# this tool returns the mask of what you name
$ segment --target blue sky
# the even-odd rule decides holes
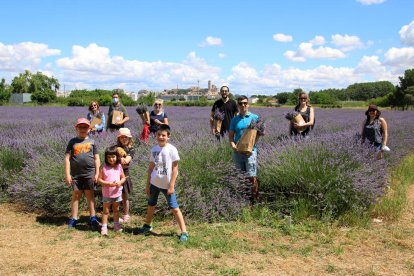
[[[414,0],[347,0],[237,1],[229,0],[193,1],[155,0],[151,1],[43,0],[36,1],[3,0],[0,33],[0,76],[10,83],[13,77],[27,69],[33,72],[39,71],[57,78],[67,91],[79,88],[122,88],[128,91],[147,89],[158,91],[179,87],[184,88],[195,86],[206,87],[208,79],[218,86],[228,84],[233,92],[250,94],[269,94],[301,88],[308,91],[329,88],[343,88],[355,82],[387,80],[397,84],[406,69],[414,68]]]

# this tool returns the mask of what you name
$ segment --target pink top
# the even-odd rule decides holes
[[[109,166],[105,164],[102,169],[102,179],[105,181],[113,182],[115,181],[119,181],[121,178],[121,174],[123,170],[121,164],[118,164],[114,167]],[[122,185],[120,186],[103,186],[102,189],[102,195],[103,197],[112,198],[116,198],[122,195],[122,191],[123,187]]]

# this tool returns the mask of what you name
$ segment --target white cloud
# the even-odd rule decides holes
[[[227,56],[223,53],[219,53],[218,56],[220,59],[223,59]]]
[[[215,46],[220,46],[224,43],[222,43],[222,39],[217,37],[207,36],[204,41],[200,44],[200,47]]]
[[[400,71],[403,70],[409,69],[414,67],[414,48],[410,47],[404,48],[395,48],[393,47],[386,51],[384,55],[384,64],[387,65],[397,68],[400,68]]]
[[[313,38],[315,39],[310,40],[309,43],[311,43],[313,45],[324,45],[325,43],[325,38],[322,36],[318,35]]]
[[[110,83],[128,83],[133,86],[138,84],[142,87],[150,87],[155,89],[159,89],[169,87],[176,87],[177,84],[184,87],[194,85],[199,80],[208,81],[206,80],[219,81],[220,79],[219,74],[220,68],[208,65],[204,59],[198,57],[195,52],[190,52],[185,60],[181,63],[164,62],[160,61],[150,62],[135,60],[127,60],[119,56],[111,56],[108,48],[102,47],[95,44],[91,44],[86,47],[76,45],[72,47],[72,56],[59,59],[56,62],[57,66],[61,68],[64,81],[69,82],[89,84]]]
[[[293,41],[293,37],[291,35],[287,35],[282,33],[278,33],[273,35],[273,40],[277,41],[278,42],[289,42]]]
[[[40,67],[42,58],[50,56],[59,55],[61,50],[55,49],[49,49],[48,45],[41,43],[26,42],[22,42],[17,44],[7,45],[0,43],[0,69],[3,70],[15,72],[19,72],[25,70],[42,70],[38,67]]]
[[[345,34],[346,35],[334,34],[336,35],[332,35],[332,43],[339,47],[342,51],[349,51],[357,48],[361,48],[365,46],[364,45],[360,40],[360,38],[356,36],[352,36]]]
[[[370,79],[374,81],[379,81],[383,80],[394,81],[397,79],[395,77],[391,72],[387,71],[387,70],[386,66],[381,63],[378,56],[365,56],[364,55],[357,66],[354,71],[356,75],[361,75],[365,76],[369,75]]]
[[[399,32],[400,36],[401,43],[406,44],[404,45],[414,46],[414,22],[413,20],[410,24],[406,25],[403,26]]]
[[[352,83],[359,82],[363,80],[361,76],[354,73],[354,68],[342,67],[337,68],[330,66],[322,65],[312,69],[305,70],[297,68],[291,68],[283,69],[280,65],[276,64],[266,65],[261,72],[257,72],[256,69],[244,62],[242,62],[232,68],[232,73],[227,79],[229,83],[233,88],[233,91],[237,90],[241,93],[247,93],[251,94],[258,93],[267,93],[273,94],[277,91],[287,91],[295,88],[300,87],[306,90],[318,90],[326,88],[334,88],[345,87]]]
[[[358,2],[364,5],[367,5],[380,4],[386,1],[387,0],[355,0]]]
[[[283,54],[286,58],[292,61],[298,61],[302,62],[307,60],[305,59],[333,59],[344,58],[345,54],[342,51],[328,47],[323,47],[321,46],[314,49],[312,43],[301,43],[298,50],[296,52],[292,51],[287,51]]]

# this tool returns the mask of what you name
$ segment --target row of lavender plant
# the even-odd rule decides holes
[[[312,213],[321,216],[336,217],[350,210],[364,210],[383,194],[387,176],[387,168],[394,165],[408,152],[414,149],[413,112],[384,111],[383,116],[389,124],[389,146],[391,150],[383,161],[374,161],[373,149],[361,144],[357,137],[365,116],[363,110],[332,110],[316,109],[317,124],[309,139],[303,140],[288,139],[288,123],[284,118],[285,108],[258,108],[251,110],[266,120],[266,134],[258,141],[258,176],[261,187],[263,204],[280,212],[290,212],[301,202],[305,202]],[[29,208],[46,210],[53,213],[65,213],[69,212],[70,190],[64,183],[63,160],[66,143],[76,134],[73,125],[77,117],[85,117],[87,111],[83,108],[39,107],[0,107],[0,177],[2,193],[8,193],[11,199],[23,203]],[[212,221],[234,219],[239,215],[242,208],[248,204],[246,200],[246,184],[241,173],[235,170],[231,160],[231,151],[226,138],[219,142],[209,133],[209,122],[210,108],[190,107],[167,107],[165,111],[168,115],[173,132],[171,142],[178,148],[181,158],[177,189],[183,210],[188,217],[206,221]],[[149,144],[136,143],[136,157],[131,167],[131,177],[134,183],[133,212],[143,214],[146,204],[144,188],[150,148],[156,141],[152,137]],[[116,133],[107,133],[95,137],[101,153],[116,141]],[[128,108],[131,119],[127,125],[138,138],[142,125],[135,108]]]

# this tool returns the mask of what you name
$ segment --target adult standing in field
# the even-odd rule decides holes
[[[315,119],[314,110],[310,103],[308,94],[305,92],[301,92],[299,95],[299,104],[295,106],[294,110],[300,114],[303,118],[305,122],[305,123],[300,125],[297,123],[291,121],[289,127],[289,133],[291,136],[294,135],[302,135],[302,137],[306,137],[314,127]]]
[[[365,113],[366,117],[362,125],[362,130],[361,134],[362,138],[362,142],[365,142],[366,138],[369,142],[369,144],[374,146],[377,153],[377,159],[382,159],[384,150],[389,150],[387,146],[388,136],[388,127],[386,122],[384,118],[380,117],[381,113],[379,109],[378,109],[376,105],[369,105],[368,109]]]
[[[102,133],[104,130],[106,124],[105,117],[104,113],[100,111],[100,106],[97,101],[92,101],[89,106],[88,111],[89,109],[89,113],[87,114],[87,118],[90,122],[91,124],[90,129],[90,133],[93,134],[98,133]]]
[[[114,92],[112,95],[112,103],[109,108],[108,114],[107,129],[108,129],[112,132],[124,127],[124,125],[129,119],[129,117],[126,109],[122,103],[120,101],[120,97],[118,92]]]
[[[246,128],[249,126],[252,120],[259,121],[259,116],[248,111],[249,107],[248,98],[245,96],[241,96],[237,99],[237,103],[239,108],[239,114],[237,115],[231,120],[229,130],[229,139],[231,147],[233,150],[233,160],[236,167],[247,174],[252,187],[252,194],[250,199],[252,204],[257,201],[259,192],[259,187],[258,182],[256,177],[257,173],[257,154],[256,143],[254,146],[251,155],[248,156],[242,153],[238,152],[237,148],[237,144]]]
[[[168,115],[164,112],[163,105],[163,100],[161,99],[156,99],[153,106],[154,108],[151,112],[149,117],[149,125],[150,125],[149,129],[151,134],[155,135],[160,125],[169,125]]]
[[[210,123],[210,127],[213,134],[219,139],[224,136],[229,129],[230,123],[232,119],[238,112],[237,105],[235,101],[229,98],[230,91],[228,86],[222,86],[220,89],[221,99],[217,100],[213,105],[211,112]],[[218,120],[217,116],[217,112],[218,113],[224,114],[224,118],[221,123],[221,127],[219,131],[215,125],[215,120]]]

